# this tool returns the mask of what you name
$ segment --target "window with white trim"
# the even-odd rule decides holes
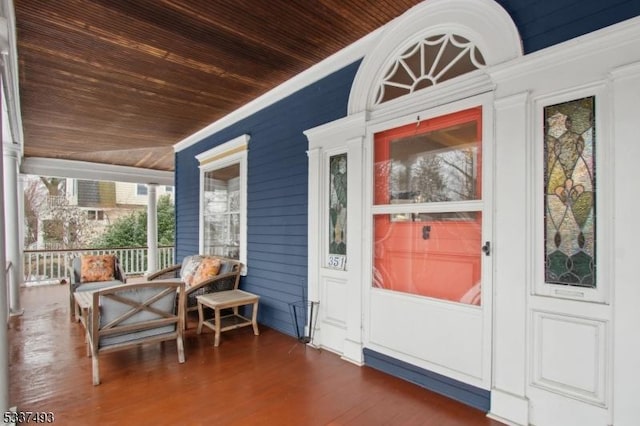
[[[137,184],[136,189],[136,195],[140,196],[144,196],[148,195],[148,188],[146,184]]]
[[[246,272],[246,185],[248,142],[248,135],[242,136],[196,156],[200,164],[200,254],[216,255],[240,260],[243,264]]]
[[[105,220],[105,212],[102,210],[87,210],[87,216],[88,220],[94,220],[101,221]]]

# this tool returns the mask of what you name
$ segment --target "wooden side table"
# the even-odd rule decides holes
[[[197,333],[200,334],[202,330],[203,325],[215,331],[214,346],[219,346],[221,332],[252,325],[255,336],[259,334],[257,319],[259,296],[251,293],[240,290],[230,290],[228,291],[215,292],[197,296],[197,304],[199,319]],[[238,314],[238,307],[247,305],[253,305],[252,310],[252,318],[250,319]],[[214,316],[213,320],[204,320],[203,310],[203,306],[214,310]],[[221,309],[233,308],[233,314],[221,316]]]

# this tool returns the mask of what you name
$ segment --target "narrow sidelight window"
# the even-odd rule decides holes
[[[545,139],[544,175],[545,275],[545,282],[549,283],[596,288],[596,210],[595,205],[596,189],[595,162],[595,96],[585,98],[550,106],[544,107]]]

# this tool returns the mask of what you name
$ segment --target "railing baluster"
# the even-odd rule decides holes
[[[45,280],[60,280],[64,278],[69,278],[69,272],[72,261],[75,257],[85,254],[92,254],[96,255],[111,254],[118,256],[126,275],[145,274],[148,257],[148,247],[136,247],[134,248],[94,249],[50,250],[24,250],[23,255],[24,276],[22,282],[35,282]],[[162,269],[173,264],[174,247],[158,247],[158,269]]]

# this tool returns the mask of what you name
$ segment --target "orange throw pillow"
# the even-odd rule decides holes
[[[92,282],[107,281],[114,280],[115,259],[113,255],[88,255],[81,257],[81,283]]]
[[[221,261],[216,258],[203,258],[195,273],[191,286],[195,286],[211,278],[215,277],[218,273],[220,269],[221,265]]]

